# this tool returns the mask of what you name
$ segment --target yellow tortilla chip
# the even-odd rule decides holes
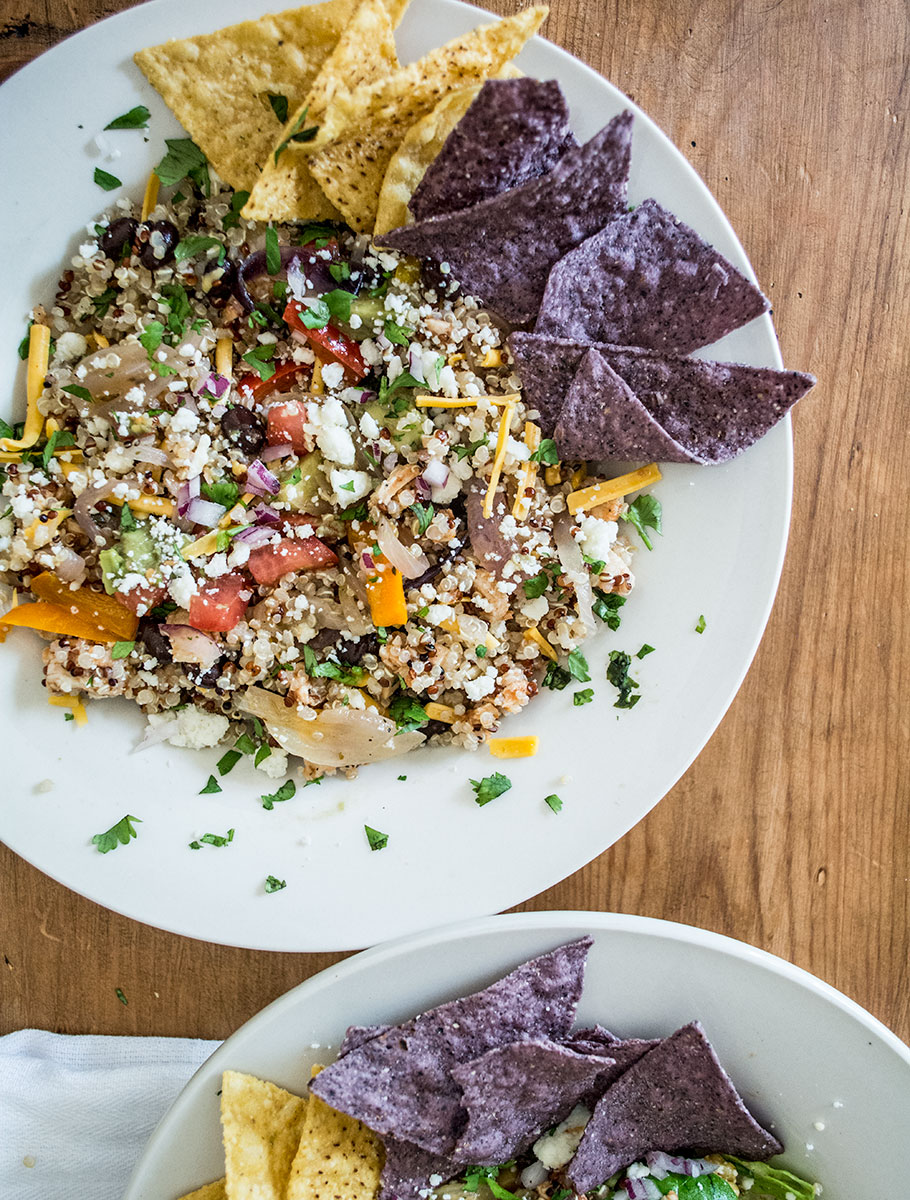
[[[448,136],[463,117],[483,86],[483,81],[469,87],[453,92],[443,98],[432,111],[411,126],[389,163],[379,196],[374,231],[378,235],[414,221],[407,204],[430,165],[440,152]],[[497,74],[497,78],[513,78],[521,76],[521,72],[510,63]]]
[[[387,0],[363,0],[321,69],[306,97],[281,130],[243,211],[244,218],[264,220],[320,219],[337,214],[308,170],[307,156],[332,139],[334,102],[340,94],[388,75],[399,66]],[[307,143],[287,143],[288,136],[304,127],[317,127],[317,136]]]
[[[248,1075],[227,1071],[222,1076],[221,1116],[225,1154],[227,1200],[284,1200],[286,1184],[298,1145],[308,1103],[306,1099],[292,1094],[273,1084]]]
[[[298,1148],[287,1184],[286,1200],[374,1200],[379,1188],[383,1154],[380,1139],[362,1123],[330,1107],[315,1095],[311,1095]],[[321,1067],[313,1067],[313,1075],[317,1074]]]
[[[226,1180],[223,1178],[205,1185],[182,1197],[181,1200],[226,1200]]]
[[[235,189],[250,190],[282,127],[269,102],[269,94],[286,96],[289,113],[301,106],[323,62],[328,57],[357,8],[358,0],[329,0],[229,26],[211,34],[171,41],[139,51],[133,58],[218,173]],[[403,8],[402,0],[388,0],[392,16]]]
[[[535,6],[504,20],[481,27],[434,50],[422,58],[376,84],[358,88],[348,96],[338,96],[335,107],[339,121],[344,118],[344,131],[335,141],[308,158],[309,169],[326,194],[354,228],[367,233],[373,230],[381,187],[389,163],[411,125],[431,111],[443,96],[494,75],[517,54],[547,16],[547,7]]]

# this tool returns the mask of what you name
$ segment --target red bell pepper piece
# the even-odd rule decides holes
[[[356,341],[341,332],[330,323],[319,329],[311,329],[306,327],[300,317],[300,312],[305,307],[295,300],[287,305],[283,315],[284,319],[292,330],[305,338],[312,344],[317,355],[322,361],[331,360],[342,363],[352,382],[360,381],[369,371]]]

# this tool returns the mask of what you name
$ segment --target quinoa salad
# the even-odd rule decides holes
[[[200,748],[255,732],[257,766],[277,777],[287,771],[287,753],[302,758],[309,778],[400,754],[430,740],[475,749],[536,695],[547,672],[551,686],[588,677],[579,648],[601,620],[613,625],[634,581],[625,498],[572,517],[566,498],[586,480],[584,463],[560,462],[527,403],[499,325],[447,270],[376,246],[340,223],[261,224],[241,217],[242,195],[225,186],[200,155],[168,198],[141,206],[122,198],[87,231],[48,305],[35,307],[21,354],[43,341],[49,354],[23,427],[4,427],[0,567],[7,624],[28,624],[44,638],[44,681],[50,698],[82,717],[82,701],[119,696],[135,701],[150,718],[147,739]]]

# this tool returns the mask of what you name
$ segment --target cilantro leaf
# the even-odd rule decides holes
[[[134,129],[147,128],[151,113],[145,105],[138,105],[127,112],[115,118],[105,126],[104,130]]]
[[[319,127],[313,126],[306,128],[301,128],[307,116],[308,108],[304,108],[287,137],[280,143],[274,153],[274,162],[276,166],[280,156],[287,148],[291,142],[298,143],[303,143],[311,141],[316,137]]]
[[[455,451],[459,461],[461,461],[468,457],[472,457],[480,447],[488,445],[489,436],[485,433],[482,437],[466,446],[460,445],[455,447]]]
[[[814,1200],[815,1189],[813,1184],[783,1169],[762,1162],[744,1161],[729,1155],[726,1158],[743,1174],[752,1178],[755,1182],[754,1190],[756,1194],[776,1200],[787,1200],[788,1194],[799,1200]]]
[[[586,682],[590,681],[590,676],[587,662],[583,654],[580,650],[576,649],[569,653],[567,661],[568,670],[571,676],[580,682]]]
[[[646,528],[653,528],[657,534],[662,534],[662,507],[661,502],[650,494],[643,494],[630,504],[623,518],[631,524],[638,532],[644,544],[648,550],[652,550],[653,546],[646,532]]]
[[[389,835],[381,832],[364,824],[364,829],[371,851],[376,851],[385,848],[388,842]]]
[[[49,438],[42,452],[42,464],[45,470],[46,470],[55,451],[75,444],[75,439],[70,431],[59,430],[55,430]]]
[[[139,836],[132,823],[142,823],[141,819],[131,815],[126,815],[108,830],[101,834],[97,834],[92,837],[91,841],[97,848],[100,853],[104,854],[117,848],[118,845],[127,845],[130,840]]]
[[[475,802],[481,807],[511,789],[512,785],[511,780],[503,774],[497,772],[480,780],[468,780],[475,794]]]
[[[122,180],[98,167],[94,168],[94,182],[104,190],[109,191],[114,190],[122,186]]]
[[[323,248],[331,238],[335,236],[337,231],[334,223],[327,221],[322,222],[311,222],[305,225],[297,234],[298,244],[303,245],[314,244],[316,248]]]
[[[288,118],[288,100],[286,96],[282,94],[267,93],[267,99],[276,117],[281,125],[286,125]]]
[[[585,705],[591,702],[594,697],[594,693],[593,689],[589,688],[574,693],[573,698],[573,705],[577,707]]]
[[[228,845],[233,842],[235,830],[233,828],[228,831],[226,835],[217,835],[209,833],[202,835],[199,839],[189,843],[189,847],[193,849],[200,849],[203,844],[211,845],[218,848]]]
[[[563,668],[554,662],[550,661],[547,666],[542,683],[543,685],[551,690],[563,690],[568,684],[572,677],[569,671]]]
[[[268,875],[265,881],[264,888],[267,895],[283,889],[287,886],[286,880],[280,880],[272,875]]]
[[[410,337],[413,333],[413,330],[397,324],[390,318],[386,318],[384,325],[384,332],[386,337],[390,342],[407,347],[410,345]]]
[[[274,793],[262,795],[260,798],[264,809],[271,811],[277,802],[283,802],[293,798],[296,793],[296,783],[292,780],[287,780]]]
[[[344,522],[353,521],[366,521],[368,514],[367,504],[365,500],[362,500],[353,505],[349,506],[335,515],[337,519]]]
[[[128,1000],[125,994],[121,988],[115,988],[115,993],[118,999],[124,1006],[128,1006]]]
[[[106,315],[112,303],[117,299],[118,293],[116,288],[112,287],[108,287],[100,295],[90,297],[92,305],[95,309],[96,316],[101,319]]]
[[[541,440],[538,449],[531,454],[530,461],[540,463],[544,465],[556,465],[559,461],[556,445],[553,439],[546,438]]]
[[[230,772],[237,763],[242,757],[242,753],[235,749],[231,749],[220,758],[216,764],[216,768],[220,776],[223,776]]]
[[[129,656],[132,652],[135,646],[135,641],[117,641],[112,647],[111,652],[111,656],[113,660],[123,659]]]
[[[417,730],[428,724],[429,720],[423,707],[412,697],[403,692],[398,692],[389,704],[388,711],[389,715],[396,723],[396,732],[405,732]]]
[[[696,1177],[669,1173],[664,1179],[652,1179],[663,1196],[672,1191],[676,1193],[679,1200],[732,1200],[738,1195],[729,1184],[719,1175],[714,1172]]]
[[[265,236],[265,244],[266,266],[269,275],[277,275],[281,269],[281,253],[276,230],[271,225],[266,229]]]
[[[305,308],[300,310],[298,316],[305,328],[312,329],[320,329],[325,327],[330,319],[331,312],[327,303],[322,297],[317,299],[307,300]]]
[[[62,387],[61,390],[89,403],[93,402],[93,398],[89,390],[79,385],[67,385]]]
[[[153,357],[156,351],[160,348],[164,335],[164,325],[159,321],[155,320],[148,323],[139,336],[138,340],[146,350],[148,358],[153,370],[160,376],[177,374],[176,369],[165,363],[159,361]]]
[[[418,522],[418,535],[424,534],[434,518],[435,512],[433,504],[424,505],[415,501],[410,507],[412,512],[417,516]]]
[[[706,628],[706,620],[704,614],[700,614],[695,627],[695,632],[702,635]]]
[[[241,211],[249,199],[250,195],[249,191],[241,190],[235,191],[230,202],[229,212],[225,215],[222,221],[222,228],[225,230],[235,227],[239,225]]]
[[[523,588],[528,599],[534,599],[543,595],[549,585],[549,577],[545,571],[541,571],[539,574],[528,579],[523,582]]]
[[[181,139],[165,139],[168,150],[164,157],[154,169],[161,183],[168,186],[180,183],[183,179],[188,178],[199,186],[207,197],[210,192],[210,181],[207,158],[190,138]]]
[[[241,357],[246,362],[257,372],[263,381],[267,381],[274,375],[277,368],[271,360],[274,356],[275,350],[275,345],[257,345]]]
[[[231,508],[236,502],[239,495],[239,488],[236,482],[228,477],[221,477],[210,483],[204,480],[201,482],[200,489],[201,495],[206,499],[212,502],[223,506],[227,509]]]
[[[502,1170],[514,1166],[514,1161],[494,1166],[474,1166],[466,1168],[464,1179],[464,1192],[477,1192],[481,1183],[484,1183],[496,1200],[516,1200],[515,1193],[509,1191],[497,1182],[497,1177]]]
[[[214,775],[210,775],[206,784],[199,792],[200,795],[218,793],[222,791],[222,790]]]
[[[130,531],[137,528],[137,523],[131,509],[127,503],[123,503],[120,512],[120,529]]]
[[[634,707],[641,695],[633,695],[632,692],[639,687],[638,683],[629,676],[629,671],[631,664],[631,658],[629,654],[623,651],[613,650],[610,654],[610,661],[607,668],[606,675],[608,681],[619,690],[619,699],[615,702],[614,707],[626,709]]]
[[[352,302],[354,298],[351,293],[343,289],[334,289],[324,294],[323,299],[332,317],[336,320],[344,323],[350,320]]]
[[[34,322],[30,321],[25,334],[18,345],[17,353],[20,360],[24,361],[28,359],[30,342],[30,330],[31,326]]]
[[[618,610],[626,603],[626,598],[620,595],[608,593],[594,587],[594,597],[593,610],[600,620],[606,623],[611,630],[615,631],[619,629],[621,618]]]
[[[640,660],[647,656],[649,654],[654,652],[655,648],[647,643],[644,643],[636,654],[636,658]]]
[[[563,802],[559,796],[555,794],[547,795],[544,801],[553,812],[558,814],[563,809]]]
[[[346,262],[334,262],[328,264],[329,275],[337,282],[342,282],[350,278],[351,274],[350,265]]]
[[[175,258],[178,262],[197,257],[207,250],[217,247],[218,251],[217,261],[219,266],[223,265],[226,257],[226,248],[220,240],[212,236],[198,235],[189,235],[179,241],[175,249]]]

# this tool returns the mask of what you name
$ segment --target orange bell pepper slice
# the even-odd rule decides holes
[[[374,547],[375,527],[367,521],[359,521],[357,531],[349,529],[349,542],[356,554],[358,569],[365,574],[365,585],[372,621],[376,628],[405,625],[408,617],[402,574],[391,565],[383,554],[377,554]],[[369,569],[363,561],[363,554],[369,555],[375,567]]]
[[[71,614],[103,633],[115,635],[113,640],[134,640],[138,626],[138,617],[125,606],[111,596],[83,587],[72,590],[51,572],[43,572],[31,581],[31,591],[41,600],[63,608],[70,612],[74,608],[78,611]],[[94,640],[109,640],[105,637]]]
[[[75,615],[66,607],[40,600],[34,603],[18,605],[0,617],[0,622],[6,626],[28,628],[61,636],[70,636],[101,643],[113,643],[119,640],[116,635],[100,628],[92,622]]]

